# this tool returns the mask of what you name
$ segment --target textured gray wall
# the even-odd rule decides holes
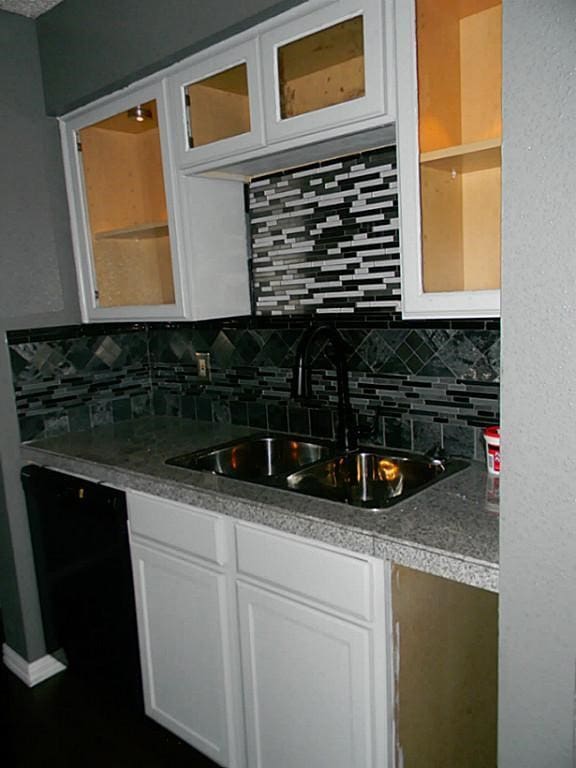
[[[93,3],[82,0],[67,0],[37,20],[48,114],[63,114],[78,106],[154,72],[190,54],[298,4],[304,0],[141,0],[99,0]]]
[[[19,480],[19,436],[5,336],[6,329],[80,322],[57,123],[45,114],[42,76],[46,82],[47,102],[53,115],[133,80],[185,54],[298,3],[300,0],[215,0],[209,4],[198,0],[145,0],[101,0],[97,3],[68,0],[35,22],[0,10],[0,144],[2,148],[2,172],[0,176],[0,229],[2,233],[0,297],[0,462],[2,474],[0,486],[0,600],[8,644],[30,661],[44,654],[44,648],[26,512]],[[41,70],[38,37],[41,41],[43,61]]]
[[[0,252],[0,544],[0,601],[7,642],[15,650],[30,661],[43,654],[44,648],[26,511],[19,480],[19,434],[5,331],[10,329],[79,322],[79,315],[58,133],[56,121],[45,116],[39,57],[34,21],[0,10],[0,145],[2,149],[2,170],[0,174],[0,230],[2,237]]]
[[[576,3],[572,0],[504,0],[503,287],[503,378],[502,395],[504,472],[501,499],[501,576],[500,735],[499,768],[562,768],[574,765],[574,729],[576,630],[576,252]]]
[[[0,251],[0,328],[70,322],[78,319],[74,269],[57,120],[45,117],[40,65],[34,22],[18,15],[0,11],[0,145],[2,149],[2,172],[0,176],[0,229],[2,236]]]

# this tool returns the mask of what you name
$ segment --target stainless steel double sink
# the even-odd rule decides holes
[[[469,462],[459,459],[439,459],[417,454],[387,449],[361,448],[350,453],[339,453],[331,443],[281,434],[264,434],[251,436],[211,448],[167,459],[167,464],[210,473],[301,493],[347,504],[369,510],[380,511],[467,467]]]

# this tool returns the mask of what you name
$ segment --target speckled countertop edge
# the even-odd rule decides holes
[[[373,513],[291,492],[165,465],[165,458],[221,443],[256,430],[163,417],[153,417],[21,445],[23,462],[40,464],[128,490],[135,490],[194,505],[319,541],[356,552],[389,559],[399,564],[493,592],[498,592],[498,517],[492,504],[486,504],[489,479],[481,466],[477,464],[381,513]]]

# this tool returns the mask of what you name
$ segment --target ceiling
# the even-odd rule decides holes
[[[0,10],[2,10],[18,14],[31,18],[36,18],[61,2],[63,0],[0,0]]]

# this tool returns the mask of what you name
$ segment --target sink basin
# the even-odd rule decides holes
[[[380,510],[400,501],[445,477],[469,465],[462,460],[442,461],[416,455],[403,456],[382,452],[361,449],[354,453],[331,458],[290,474],[286,479],[287,487],[298,492],[371,510]]]
[[[468,466],[468,462],[457,459],[440,460],[406,452],[363,448],[348,454],[339,454],[332,444],[286,435],[261,435],[247,437],[212,448],[182,455],[166,460],[167,464],[211,473],[292,491],[375,511],[384,509],[395,503]]]
[[[165,463],[191,469],[202,470],[238,479],[258,482],[280,475],[286,475],[313,463],[326,459],[333,453],[329,446],[285,435],[265,435],[252,437],[206,450],[183,455],[170,459]]]

